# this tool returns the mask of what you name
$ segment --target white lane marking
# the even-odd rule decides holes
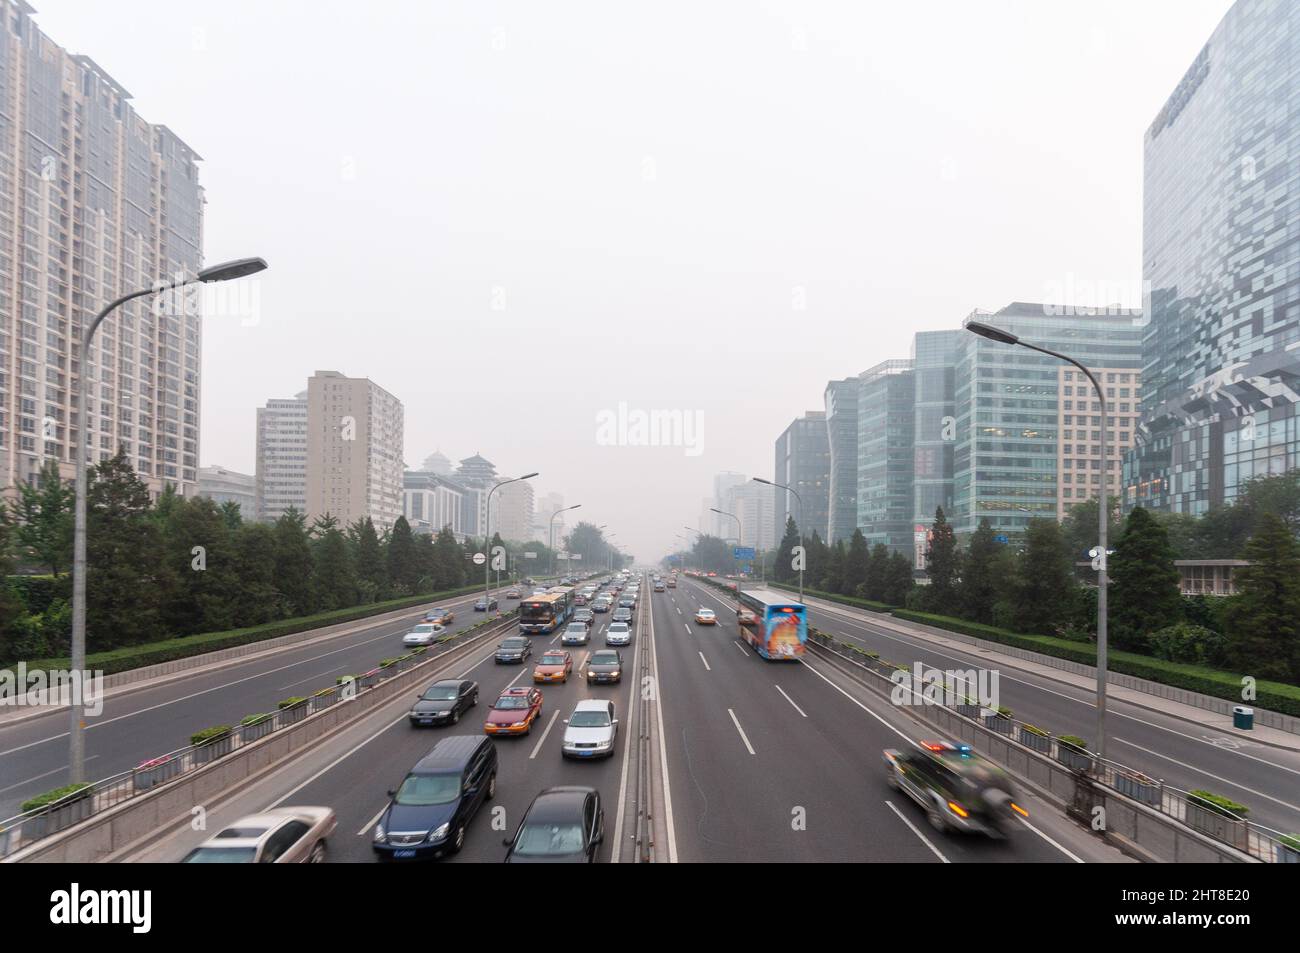
[[[1239,783],[1228,778],[1213,774],[1198,767],[1170,757],[1161,752],[1144,747],[1114,736],[1112,740],[1124,744],[1178,765],[1194,772],[1235,787],[1283,806],[1293,811],[1300,811],[1300,807]]]
[[[386,805],[379,810],[361,830],[357,831],[356,836],[362,837],[369,835],[378,822],[380,818],[387,809]]]
[[[781,693],[784,698],[799,712],[801,716],[807,718],[807,715],[790,697],[779,685],[775,685],[777,691]]]
[[[282,691],[307,681],[313,681],[320,678],[343,671],[347,666],[338,666],[336,668],[323,672],[283,685],[277,687],[276,691]]]
[[[737,640],[733,640],[733,644],[734,644],[741,650],[744,655],[748,657],[750,654],[748,650]]]
[[[688,633],[689,635],[691,631],[691,628],[689,624],[684,623],[684,627]]]
[[[657,650],[654,634],[653,612],[649,618],[649,634],[652,669],[656,680],[655,685],[656,691],[651,703],[655,706],[660,755],[660,768],[663,781],[663,789],[668,845],[669,863],[677,863],[677,849],[675,837],[675,821],[673,813],[667,754],[667,737],[664,729],[663,708],[663,683],[659,679],[659,670],[657,660]]]
[[[752,755],[756,754],[746,735],[737,717],[732,709],[727,710],[738,732],[748,751]]]
[[[538,741],[530,755],[530,760],[535,759],[538,753],[541,749],[551,729],[554,725],[560,713],[558,708],[553,713],[541,737]]]
[[[712,671],[707,660],[703,655],[702,651],[698,653],[707,671]]]
[[[851,702],[875,719],[882,725],[900,737],[910,745],[919,748],[917,744],[904,733],[833,682],[808,663],[805,657],[803,667],[824,681]]]
[[[1045,833],[1021,818],[1020,820],[1023,825],[1041,838],[1077,863],[1085,863],[1085,861],[1060,844]]]
[[[0,789],[0,793],[4,793],[27,784],[44,778],[57,773],[68,771],[67,765],[59,767]],[[100,755],[93,755],[85,758],[85,761],[95,760]]]
[[[891,801],[887,800],[884,802],[930,850],[944,863],[951,863],[951,861],[937,849],[933,843],[906,817],[901,812]]]

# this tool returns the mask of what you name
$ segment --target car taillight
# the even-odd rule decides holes
[[[949,801],[947,806],[953,813],[962,818],[965,819],[969,817],[969,813],[960,805],[953,801]]]

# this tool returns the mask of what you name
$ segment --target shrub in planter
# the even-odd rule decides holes
[[[270,733],[274,727],[273,714],[252,714],[242,719],[240,723],[243,729],[242,738],[246,742],[259,739]]]
[[[193,734],[190,739],[191,743],[194,747],[194,759],[196,763],[206,763],[228,754],[233,748],[232,726],[214,726]]]
[[[93,803],[92,795],[93,789],[89,783],[80,782],[52,790],[22,803],[21,808],[23,813],[44,809],[43,815],[24,825],[24,837],[29,836],[34,839],[58,832],[90,816]]]
[[[1070,735],[1058,736],[1057,761],[1074,771],[1086,771],[1092,766],[1092,757],[1088,753],[1088,743],[1084,739]]]
[[[339,700],[339,696],[335,688],[331,687],[315,692],[312,696],[313,708],[316,710],[332,705]]]
[[[305,717],[310,711],[306,697],[292,696],[279,702],[277,706],[280,711],[280,724],[292,724]]]
[[[1247,848],[1247,830],[1245,819],[1248,808],[1228,798],[1202,790],[1190,791],[1186,798],[1186,821],[1192,828],[1243,850]]]
[[[1300,835],[1286,835],[1281,837],[1277,846],[1277,863],[1300,863]]]
[[[1039,727],[1029,724],[1022,724],[1020,728],[1019,739],[1022,744],[1034,750],[1045,753],[1050,750],[1050,734]]]
[[[355,681],[357,677],[354,675],[344,675],[336,678],[336,685],[342,685],[348,682]]]
[[[387,668],[397,663],[401,659],[397,658],[388,658],[380,661],[379,665],[381,669],[383,668]]]
[[[292,696],[279,702],[277,706],[280,710],[288,709],[300,705],[307,700],[305,697],[297,696]]]
[[[1012,731],[1013,725],[1012,718],[1014,713],[1008,708],[999,706],[996,710],[982,709],[984,724],[986,728],[1009,735]]]
[[[1115,777],[1115,789],[1121,794],[1147,804],[1156,805],[1160,804],[1160,786],[1158,782],[1140,773],[1117,773]]]
[[[70,803],[75,800],[85,799],[89,796],[91,785],[84,782],[80,782],[57,788],[22,802],[20,808],[21,812],[25,813],[50,806],[58,802],[65,802]],[[81,798],[73,797],[82,791]]]

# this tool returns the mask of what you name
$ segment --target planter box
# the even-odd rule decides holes
[[[954,706],[958,714],[977,721],[980,717],[983,709],[981,705],[975,704],[974,705],[962,703]]]
[[[1276,863],[1300,863],[1300,850],[1294,849],[1279,843],[1276,846]]]
[[[302,702],[297,705],[287,708],[279,710],[278,714],[279,722],[281,726],[293,724],[305,718],[309,712],[310,706],[308,702]]]
[[[1118,773],[1115,778],[1115,788],[1117,792],[1133,799],[1149,805],[1159,806],[1161,799],[1161,788],[1158,784],[1141,780],[1132,776]]]
[[[1228,817],[1189,799],[1186,803],[1186,821],[1193,829],[1229,844],[1243,851],[1248,851],[1248,834],[1246,821]]]
[[[993,731],[1007,735],[1011,735],[1013,728],[1013,721],[999,714],[987,714],[983,716],[983,722],[985,727]]]
[[[383,676],[378,672],[363,674],[358,680],[358,690],[363,690],[371,687]]]
[[[1026,730],[1022,728],[1018,734],[1018,739],[1020,743],[1031,749],[1044,753],[1050,753],[1051,742],[1048,736],[1040,735]]]
[[[273,718],[268,718],[258,723],[241,726],[242,738],[242,743],[249,743],[260,739],[271,733],[275,726],[275,722]]]
[[[179,758],[172,758],[165,762],[149,768],[136,768],[133,773],[133,783],[136,791],[141,792],[149,789],[154,786],[167,782],[180,774],[181,762]]]
[[[339,696],[337,692],[330,692],[329,694],[314,696],[311,701],[313,711],[318,711],[332,706],[339,700]]]
[[[212,740],[194,748],[194,764],[205,764],[218,759],[229,753],[233,750],[233,735],[229,734]]]
[[[71,799],[60,802],[57,806],[51,806],[47,812],[47,833],[52,834],[65,829],[91,816],[93,804],[91,789],[87,789],[84,793],[73,795]]]
[[[1057,761],[1072,771],[1079,771],[1086,772],[1091,769],[1093,761],[1091,756],[1063,744],[1058,743],[1057,752]]]

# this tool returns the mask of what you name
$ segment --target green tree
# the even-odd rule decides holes
[[[959,604],[957,584],[962,570],[955,536],[942,507],[937,507],[930,534],[929,545],[926,555],[926,565],[930,583],[925,589],[925,603],[932,612],[948,615],[956,611]]]
[[[792,568],[794,548],[799,545],[799,532],[793,516],[788,516],[784,534],[777,549],[773,569],[773,578],[779,582],[791,582],[798,577],[798,572]]]
[[[843,540],[839,540],[828,547],[828,551],[819,588],[828,592],[839,593],[843,591],[846,551]]]
[[[913,571],[910,561],[900,553],[894,552],[888,556],[884,568],[882,590],[882,601],[890,605],[901,606],[906,604],[908,596],[914,585]]]
[[[1240,594],[1229,604],[1226,615],[1229,660],[1242,672],[1259,678],[1283,680],[1300,685],[1300,548],[1283,517],[1269,512],[1260,517],[1258,527],[1243,553],[1250,564],[1237,570],[1235,579]]]
[[[236,611],[236,627],[247,627],[278,620],[290,616],[293,608],[276,587],[277,572],[276,568],[277,532],[272,526],[262,523],[244,523],[234,533],[233,546],[237,571],[239,596]]]
[[[1061,526],[1062,535],[1070,559],[1074,562],[1090,559],[1089,552],[1099,544],[1099,497],[1094,496],[1088,500],[1076,503],[1069,507]],[[1108,545],[1112,547],[1121,534],[1123,523],[1120,517],[1120,500],[1118,496],[1108,494]]]
[[[466,583],[466,564],[461,547],[457,542],[454,534],[449,527],[445,527],[438,533],[434,543],[434,588],[439,591],[463,587]]]
[[[120,448],[115,456],[96,465],[89,474],[87,501],[86,649],[88,653],[158,640],[163,634],[161,622],[161,595],[166,581],[159,575],[163,559],[160,527],[151,515],[149,492]]]
[[[852,594],[866,581],[870,555],[865,538],[859,528],[855,528],[844,555],[842,580],[838,591],[845,594]]]
[[[387,578],[383,551],[373,523],[369,516],[357,520],[349,528],[349,538],[353,551],[353,561],[358,584],[358,599],[361,604],[367,604],[387,598],[388,592]]]
[[[859,596],[871,601],[884,602],[888,583],[888,573],[889,549],[884,543],[876,543],[871,550],[864,582],[860,586],[857,592]]]
[[[162,619],[167,631],[176,636],[225,630],[234,627],[239,596],[237,568],[228,525],[220,508],[211,499],[196,497],[174,501],[162,529],[163,569],[166,575],[163,591]]]
[[[30,553],[36,562],[56,577],[69,570],[72,560],[75,491],[73,486],[60,479],[57,462],[48,460],[41,472],[38,487],[20,481],[18,488],[16,537],[18,545]]]
[[[229,530],[233,532],[239,529],[243,524],[244,518],[240,504],[230,500],[221,503],[220,509],[224,520]]]
[[[387,574],[396,595],[408,595],[416,592],[420,573],[420,568],[413,534],[405,516],[399,516],[392,527],[387,548],[386,559]]]
[[[964,559],[958,596],[962,614],[966,619],[983,624],[992,624],[1001,581],[1006,578],[1006,565],[1007,547],[997,541],[989,520],[984,517],[971,537]]]
[[[805,581],[812,580],[811,585],[817,588],[817,582],[825,572],[829,559],[829,549],[815,528],[809,537],[805,539],[804,543],[806,550]]]
[[[1053,519],[1033,518],[1026,524],[1023,546],[1013,562],[1014,570],[1003,586],[995,613],[997,623],[1021,632],[1035,634],[1053,634],[1059,624],[1072,618],[1077,586],[1073,576],[1071,563],[1058,524]]]
[[[1109,622],[1117,647],[1141,651],[1148,650],[1150,634],[1182,621],[1183,615],[1179,573],[1174,563],[1175,556],[1163,525],[1144,507],[1136,507],[1130,513],[1108,563],[1111,580],[1109,588]]]
[[[9,580],[14,568],[14,562],[12,554],[15,541],[16,528],[6,505],[0,501],[0,664],[55,655],[45,633],[33,630],[31,624],[23,625],[31,616],[24,613],[22,603]]]
[[[291,506],[275,521],[275,586],[289,607],[291,616],[308,615],[315,611],[315,601],[313,581],[313,560],[305,515]]]
[[[348,543],[342,531],[334,524],[322,529],[314,547],[314,577],[317,607],[323,612],[355,605],[358,597],[357,580]]]

